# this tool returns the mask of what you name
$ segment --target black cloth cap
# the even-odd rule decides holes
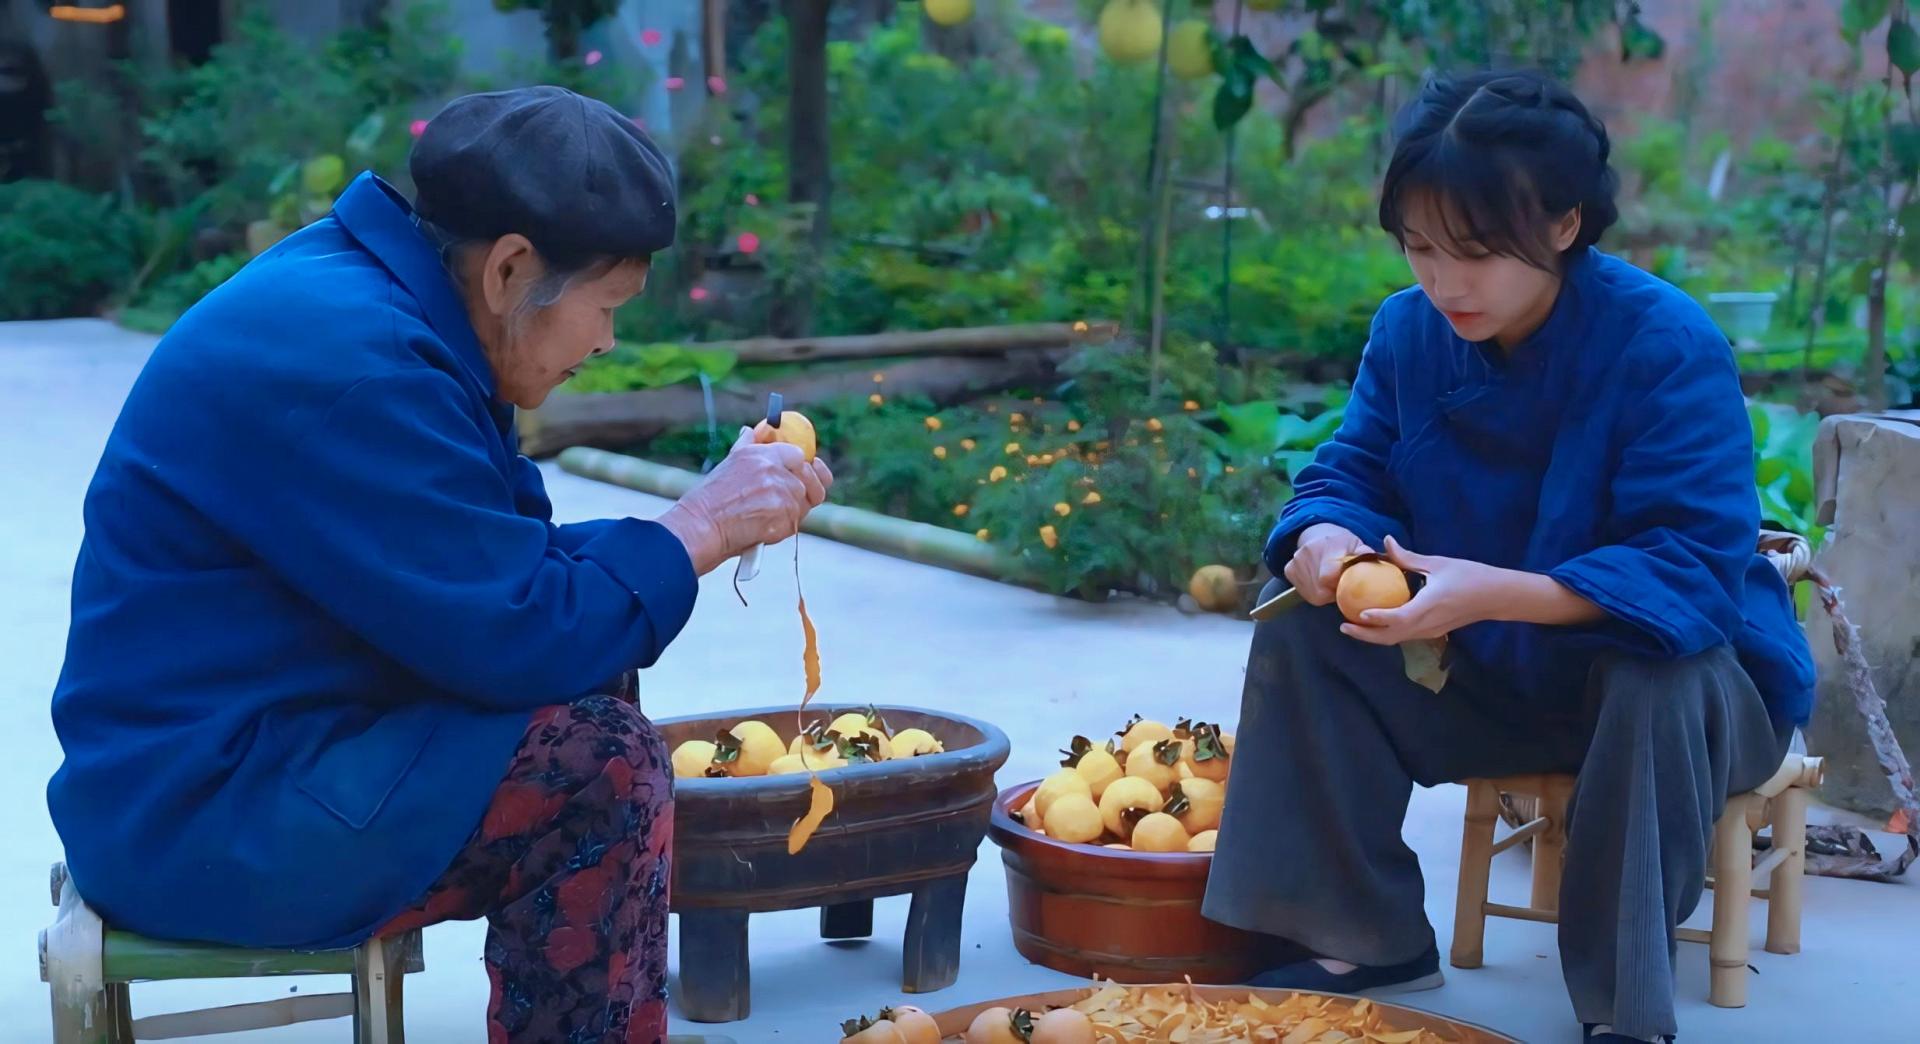
[[[429,122],[411,152],[410,171],[416,186],[418,216],[455,236],[491,239],[514,233],[526,236],[550,263],[569,268],[598,256],[645,257],[672,245],[676,230],[675,180],[666,155],[629,119],[604,103],[555,86],[535,86],[458,97]]]

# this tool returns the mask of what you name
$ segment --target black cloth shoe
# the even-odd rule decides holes
[[[1595,1033],[1596,1024],[1583,1024],[1584,1040],[1592,1044],[1649,1044],[1642,1039],[1611,1032]],[[1660,1039],[1666,1044],[1673,1044],[1675,1038],[1671,1036],[1665,1036]]]
[[[1250,979],[1246,985],[1258,988],[1305,990],[1342,994],[1368,993],[1382,995],[1416,992],[1440,987],[1445,982],[1439,969],[1437,948],[1430,946],[1428,950],[1410,961],[1388,966],[1359,966],[1346,973],[1332,973],[1314,960],[1304,960],[1273,968]]]

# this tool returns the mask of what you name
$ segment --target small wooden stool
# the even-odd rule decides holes
[[[52,868],[51,892],[59,911],[53,925],[39,935],[41,977],[51,988],[54,1044],[115,1044],[247,1031],[352,1016],[355,1044],[404,1044],[402,989],[403,974],[424,971],[420,931],[369,941],[353,949],[315,952],[242,949],[211,944],[161,941],[110,929],[85,903],[69,879],[63,862]],[[270,1001],[132,1019],[128,986],[130,982],[343,973],[352,977],[352,992],[288,997]]]
[[[1709,944],[1711,961],[1710,1002],[1719,1007],[1744,1007],[1749,948],[1746,905],[1750,896],[1768,901],[1767,951],[1784,955],[1799,952],[1807,802],[1810,789],[1820,785],[1823,759],[1789,753],[1774,776],[1753,791],[1731,797],[1715,827],[1707,885],[1715,891],[1711,932],[1679,928],[1679,939]],[[1482,965],[1485,923],[1488,916],[1557,924],[1567,805],[1575,778],[1568,774],[1469,780],[1450,964],[1463,969]],[[1492,856],[1532,838],[1532,898],[1527,906],[1518,907],[1487,901]],[[1522,799],[1517,804],[1536,808],[1527,822],[1496,843],[1492,836],[1502,794]],[[1771,822],[1772,849],[1756,863],[1751,854],[1754,832]],[[1753,875],[1772,871],[1768,889],[1752,889]]]

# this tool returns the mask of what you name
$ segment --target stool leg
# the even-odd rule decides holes
[[[1565,781],[1554,780],[1543,784],[1538,814],[1546,819],[1545,829],[1533,837],[1530,907],[1542,911],[1558,911],[1566,841],[1567,810],[1572,790]]]
[[[98,915],[85,905],[74,886],[60,872],[61,896],[56,920],[40,937],[43,977],[50,989],[53,1044],[119,1044],[114,1035],[118,1023],[110,1017],[111,1002],[104,976],[104,927]]]
[[[751,1011],[751,992],[748,947],[749,914],[745,910],[722,909],[695,909],[680,912],[680,987],[676,998],[686,1019],[700,1023],[727,1023],[747,1018]]]
[[[913,891],[905,937],[903,964],[903,991],[910,994],[930,993],[946,988],[956,982],[960,958],[962,919],[968,877],[963,873],[922,884]]]
[[[108,1038],[111,1044],[135,1044],[130,998],[130,989],[127,983],[108,983],[105,990],[106,1010],[108,1021]]]
[[[1498,817],[1499,797],[1492,784],[1481,781],[1469,782],[1456,897],[1456,912],[1449,961],[1457,968],[1479,968],[1483,962],[1483,949],[1493,838],[1494,820]]]
[[[1768,919],[1766,951],[1778,954],[1794,954],[1800,951],[1801,908],[1804,882],[1806,815],[1809,796],[1804,788],[1790,787],[1775,799],[1772,827],[1772,845],[1789,853],[1772,871],[1769,886]]]
[[[1746,1002],[1749,947],[1747,905],[1750,898],[1752,871],[1752,839],[1746,816],[1748,797],[1743,794],[1730,799],[1715,828],[1714,859],[1715,886],[1710,945],[1710,1003],[1720,1007],[1744,1007]]]
[[[402,941],[373,938],[364,943],[355,950],[354,997],[354,1024],[355,1044],[404,1044],[404,1028],[402,999],[405,959]]]
[[[873,901],[866,901],[824,906],[820,908],[820,933],[822,938],[828,940],[848,940],[869,938],[873,933]]]

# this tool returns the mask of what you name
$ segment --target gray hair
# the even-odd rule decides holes
[[[516,307],[510,321],[516,326],[538,312],[556,304],[576,281],[603,274],[617,264],[617,258],[591,257],[571,265],[558,265],[542,254],[547,270],[533,285]],[[481,237],[461,236],[427,220],[416,218],[418,228],[437,249],[443,267],[462,290],[466,291],[465,278],[456,262],[458,256],[467,250],[491,245],[492,240]]]

